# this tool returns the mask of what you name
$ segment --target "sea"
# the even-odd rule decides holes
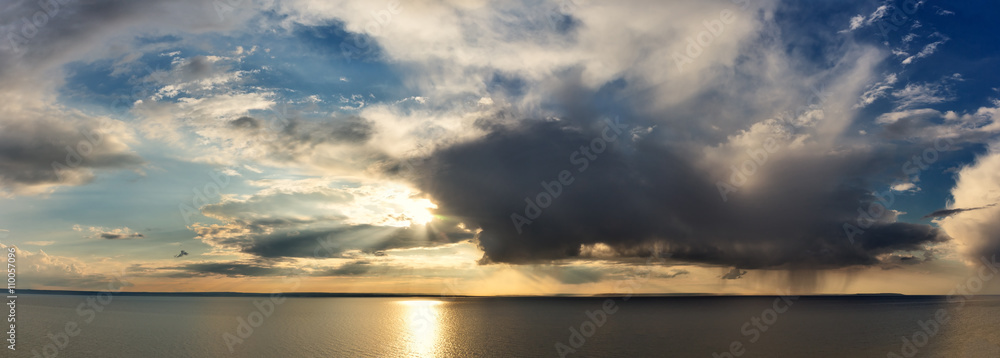
[[[126,296],[107,294],[97,295],[22,294],[17,298],[14,350],[4,349],[3,357],[457,357],[952,357],[1000,358],[1000,296],[951,297],[937,296],[756,296],[645,297],[286,297],[282,296],[232,297]]]

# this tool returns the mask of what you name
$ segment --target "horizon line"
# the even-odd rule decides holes
[[[215,297],[255,297],[276,295],[305,298],[340,297],[402,298],[406,297],[427,298],[596,298],[623,298],[627,297],[650,298],[683,298],[706,297],[768,297],[791,296],[786,294],[721,294],[699,293],[658,293],[636,294],[618,294],[614,293],[590,294],[496,295],[457,294],[451,295],[415,293],[315,292],[246,292],[224,291],[122,291],[114,292],[106,290],[59,290],[37,289],[18,289],[16,293],[33,294],[66,295],[88,295],[106,293],[125,296],[192,296]],[[915,295],[899,293],[845,293],[843,294],[801,294],[793,296],[805,297],[948,297],[943,294],[921,294]],[[977,296],[1000,296],[1000,295],[973,295]]]

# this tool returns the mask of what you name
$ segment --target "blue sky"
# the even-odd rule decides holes
[[[98,287],[115,271],[136,276],[136,291],[218,290],[267,291],[289,276],[304,277],[303,291],[402,292],[432,293],[448,287],[472,294],[608,293],[636,271],[656,274],[647,292],[769,293],[787,287],[804,292],[829,293],[875,292],[946,293],[1000,250],[1000,177],[996,175],[1000,160],[1000,46],[991,17],[998,5],[985,1],[818,1],[623,2],[610,4],[581,0],[494,3],[466,2],[244,1],[238,4],[193,0],[171,3],[76,2],[60,5],[20,2],[3,5],[0,53],[0,150],[0,227],[4,246],[16,246],[34,268],[23,279],[34,288],[82,289]],[[547,190],[564,169],[571,171],[574,183]],[[47,21],[23,25],[41,10]]]

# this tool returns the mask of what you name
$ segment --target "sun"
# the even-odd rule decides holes
[[[405,211],[406,217],[409,217],[410,226],[415,225],[425,225],[434,219],[434,214],[430,211],[439,207],[428,199],[416,199],[418,200],[413,200],[406,206]]]

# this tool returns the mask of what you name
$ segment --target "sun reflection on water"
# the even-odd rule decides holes
[[[440,345],[441,325],[439,305],[445,302],[434,300],[408,300],[397,302],[407,307],[405,314],[406,324],[405,342],[409,352],[409,357],[435,357],[440,355]]]

